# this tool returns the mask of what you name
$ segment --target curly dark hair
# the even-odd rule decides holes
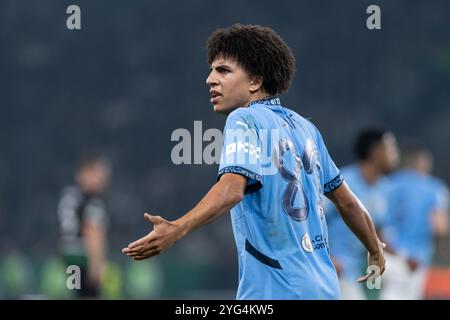
[[[270,28],[257,25],[249,25],[235,24],[228,28],[222,28],[217,30],[208,38],[207,45],[207,63],[211,65],[214,60],[219,57],[235,59],[240,66],[251,76],[260,76],[264,79],[262,86],[265,92],[271,95],[277,95],[283,93],[290,87],[295,71],[295,59],[291,50],[278,34],[274,30]]]

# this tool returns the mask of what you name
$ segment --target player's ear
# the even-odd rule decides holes
[[[250,79],[250,83],[249,90],[252,94],[260,89],[261,89],[263,82],[263,77],[261,76],[252,76]]]

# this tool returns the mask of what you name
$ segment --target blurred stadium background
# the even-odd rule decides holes
[[[193,120],[203,120],[203,129],[224,127],[225,117],[212,112],[205,80],[209,70],[205,55],[205,43],[209,34],[217,28],[237,22],[267,25],[276,29],[294,51],[297,61],[297,74],[291,89],[283,98],[284,103],[303,115],[312,119],[321,131],[338,166],[353,162],[352,141],[359,129],[369,125],[380,125],[394,131],[401,145],[420,141],[435,153],[435,174],[449,183],[450,179],[450,29],[449,22],[450,2],[445,0],[417,1],[237,1],[122,1],[0,0],[0,298],[70,298],[64,286],[66,275],[56,252],[58,236],[56,208],[62,186],[72,182],[75,163],[81,150],[94,147],[108,155],[113,164],[112,184],[107,193],[110,220],[108,257],[109,263],[103,290],[104,298],[234,298],[237,281],[236,253],[230,223],[227,217],[189,236],[162,256],[139,264],[133,263],[120,253],[121,248],[140,235],[146,234],[150,227],[142,218],[146,210],[172,220],[189,210],[216,180],[217,165],[173,165],[170,158],[171,150],[176,143],[170,141],[171,132],[179,127],[193,131]],[[71,4],[80,5],[82,13],[82,31],[69,31],[66,27],[66,7]],[[382,12],[382,31],[369,31],[366,27],[366,8],[371,4],[380,5]],[[435,260],[444,274],[450,260]]]

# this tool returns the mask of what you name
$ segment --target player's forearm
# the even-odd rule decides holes
[[[448,213],[443,210],[436,210],[431,216],[431,222],[433,231],[436,250],[440,257],[446,257],[447,250],[446,249],[446,242],[447,244],[446,238],[448,234],[449,228]]]
[[[86,225],[84,232],[84,241],[87,255],[89,263],[90,270],[94,270],[100,274],[104,266],[105,258],[105,238],[103,230],[97,226],[91,225]]]
[[[381,243],[378,237],[373,223],[367,211],[363,205],[359,200],[352,192],[345,183],[329,196],[334,203],[346,224],[364,245],[371,254],[376,254],[380,251]]]
[[[105,254],[104,245],[103,241],[101,242],[93,243],[89,246],[88,251],[89,264],[96,269],[101,270],[103,267],[105,260]]]
[[[368,213],[362,204],[357,200],[353,205],[346,207],[340,209],[341,214],[345,222],[353,232],[360,240],[371,254],[376,254],[379,250],[379,240],[376,233],[373,223]]]
[[[206,224],[210,223],[228,211],[242,200],[244,192],[246,181],[244,177],[238,177],[237,180],[226,176],[224,176],[220,181],[216,183],[198,204],[190,211],[182,217],[173,222],[179,225],[181,230],[180,237],[182,237]]]
[[[434,240],[436,251],[439,257],[444,258],[448,257],[447,256],[447,253],[448,251],[446,247],[447,240],[445,235],[443,234],[437,234],[436,236],[435,234]]]

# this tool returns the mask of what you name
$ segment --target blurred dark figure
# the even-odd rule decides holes
[[[387,249],[390,254],[386,253],[387,268],[383,280],[383,288],[381,294],[381,299],[423,299],[423,291],[428,269],[435,253],[435,240],[437,240],[437,249],[442,253],[446,251],[442,246],[449,227],[448,220],[448,189],[444,182],[430,175],[433,165],[433,157],[430,151],[422,147],[414,147],[404,153],[404,168],[390,177],[389,203],[390,209],[387,226],[383,231],[383,235],[388,245]]]
[[[62,196],[58,206],[58,212],[61,240],[61,249],[66,265],[79,265],[81,272],[81,289],[74,290],[79,298],[94,298],[99,297],[101,280],[106,258],[106,227],[108,221],[106,207],[102,195],[109,183],[111,171],[111,167],[108,160],[100,154],[90,153],[82,156],[78,163],[75,175],[75,185],[68,186],[63,189]]]

